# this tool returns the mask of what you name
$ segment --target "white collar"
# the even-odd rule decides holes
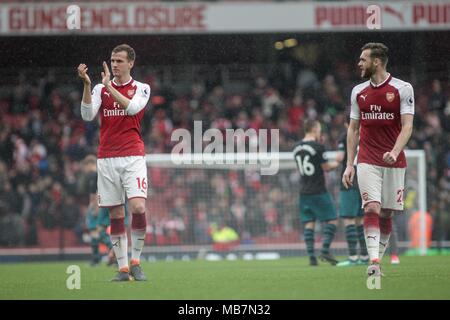
[[[130,80],[127,82],[120,85],[115,82],[113,78],[112,83],[113,81],[114,85],[119,87],[129,85],[127,84],[132,83],[130,82],[134,80],[132,79],[134,78],[130,77]]]
[[[389,79],[390,79],[391,74],[389,73],[387,73],[387,75],[386,79],[377,85],[375,84],[370,80],[370,84],[375,88],[379,87],[385,84],[388,80]]]

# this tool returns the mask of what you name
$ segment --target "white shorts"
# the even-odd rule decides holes
[[[130,156],[128,157],[103,158],[97,159],[97,164],[98,178],[97,182],[98,192],[98,205],[101,207],[107,207],[120,205],[125,203],[125,196],[129,199],[139,197],[147,199],[148,178],[146,162],[144,156]]]
[[[403,198],[406,168],[391,168],[363,163],[357,164],[357,175],[358,183],[362,200],[363,209],[368,202],[379,202],[383,209],[397,210],[399,211],[403,210]]]

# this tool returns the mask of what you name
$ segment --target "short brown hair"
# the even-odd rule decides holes
[[[124,51],[127,53],[127,57],[128,61],[134,61],[135,59],[135,52],[133,48],[127,44],[123,44],[116,46],[112,51],[112,53],[117,53],[123,51]]]
[[[320,122],[316,120],[310,119],[306,119],[304,123],[304,133],[306,134],[312,132],[313,129],[318,125],[320,125]]]
[[[388,61],[388,52],[389,50],[387,46],[382,43],[378,43],[370,42],[372,43],[367,43],[361,48],[361,52],[367,49],[371,50],[370,56],[372,59],[376,58],[380,59],[385,67]]]
[[[97,159],[95,155],[88,155],[83,159],[82,164],[86,166],[86,165],[95,164],[97,163]]]

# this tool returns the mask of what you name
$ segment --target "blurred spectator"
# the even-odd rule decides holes
[[[438,111],[442,112],[445,109],[447,100],[442,90],[441,82],[437,79],[434,79],[432,83],[432,92],[429,98],[428,103],[428,107],[430,111]]]
[[[25,230],[23,220],[20,215],[12,211],[8,206],[8,205],[0,201],[0,246],[15,247],[24,245],[24,238]]]

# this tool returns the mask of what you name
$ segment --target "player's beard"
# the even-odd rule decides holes
[[[375,66],[373,65],[371,65],[367,68],[363,69],[363,71],[361,75],[361,78],[366,79],[370,79],[375,72]]]

